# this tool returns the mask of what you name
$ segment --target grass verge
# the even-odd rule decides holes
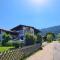
[[[3,52],[8,50],[15,47],[12,46],[13,47],[9,46],[11,47],[7,47],[1,46],[0,48],[0,52]]]

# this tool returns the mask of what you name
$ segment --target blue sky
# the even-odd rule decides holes
[[[9,29],[10,29],[20,24],[26,25],[33,26],[40,29],[43,28],[45,28],[53,26],[60,25],[60,0],[0,0],[0,28]]]

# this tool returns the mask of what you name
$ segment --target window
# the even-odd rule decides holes
[[[23,40],[23,36],[21,36],[20,39]]]
[[[0,29],[0,33],[1,35],[1,31]]]
[[[20,36],[19,39],[24,40],[24,36]]]
[[[21,30],[20,29],[19,34],[24,34],[24,32],[25,31]]]

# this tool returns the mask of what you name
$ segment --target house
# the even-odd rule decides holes
[[[18,37],[18,33],[16,32],[6,30],[2,29],[0,29],[0,41],[4,40],[3,39],[4,32],[5,33],[10,34],[11,35],[11,39],[16,39]]]
[[[25,33],[30,33],[34,35],[35,34],[39,33],[41,32],[37,29],[33,27],[24,25],[21,25],[17,26],[11,29],[11,31],[15,31],[19,33],[18,38],[22,40],[25,40]]]
[[[25,33],[30,33],[34,35],[35,34],[40,33],[40,30],[30,26],[23,25],[19,25],[13,28],[9,31],[1,29],[0,30],[0,40],[3,40],[2,36],[4,33],[5,32],[11,34],[12,38],[12,40],[13,40],[17,39],[15,40],[19,39],[21,41],[25,42]]]

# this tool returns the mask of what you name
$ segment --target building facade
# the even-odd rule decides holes
[[[0,39],[2,42],[3,38],[2,36],[5,32],[8,33],[12,36],[12,40],[19,40],[23,42],[25,41],[25,35],[26,33],[30,33],[34,35],[35,34],[40,33],[41,32],[37,29],[33,27],[24,25],[21,25],[17,26],[13,28],[9,31],[1,29],[0,30]]]

